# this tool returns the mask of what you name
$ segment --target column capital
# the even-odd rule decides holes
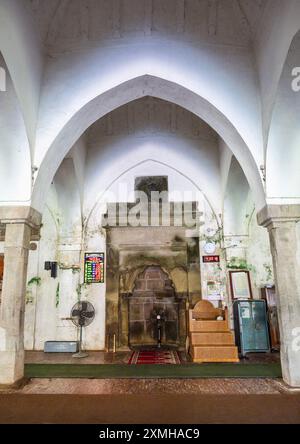
[[[257,220],[259,225],[268,228],[273,228],[283,223],[295,223],[300,221],[300,205],[267,205],[257,213]]]
[[[2,225],[13,224],[24,224],[28,225],[31,229],[36,229],[40,228],[41,223],[42,219],[42,215],[38,211],[31,207],[27,206],[0,206],[0,222]]]

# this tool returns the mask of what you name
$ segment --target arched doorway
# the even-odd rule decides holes
[[[133,292],[129,299],[129,347],[149,346],[157,344],[157,334],[156,315],[160,314],[163,318],[162,344],[165,346],[174,346],[179,345],[179,302],[177,301],[176,294],[173,283],[167,274],[158,266],[149,266],[137,277]]]

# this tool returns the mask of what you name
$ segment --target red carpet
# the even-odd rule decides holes
[[[177,351],[159,350],[152,350],[144,351],[140,350],[142,351],[137,351],[133,352],[129,360],[128,364],[158,364],[180,364],[180,360]]]

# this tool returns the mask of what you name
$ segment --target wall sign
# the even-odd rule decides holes
[[[203,261],[203,263],[219,263],[220,261],[220,256],[218,255],[210,255],[208,256],[204,256],[202,257]]]
[[[223,296],[221,290],[221,286],[219,282],[213,281],[207,281],[207,299],[212,301],[219,300],[223,300]]]
[[[84,277],[84,282],[88,284],[95,283],[104,283],[104,269],[105,257],[105,253],[87,253],[85,254]]]

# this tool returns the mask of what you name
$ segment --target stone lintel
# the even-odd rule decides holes
[[[296,222],[300,221],[300,205],[267,205],[259,211],[257,215],[257,220],[259,225],[267,228],[276,226],[278,224],[290,222]]]

